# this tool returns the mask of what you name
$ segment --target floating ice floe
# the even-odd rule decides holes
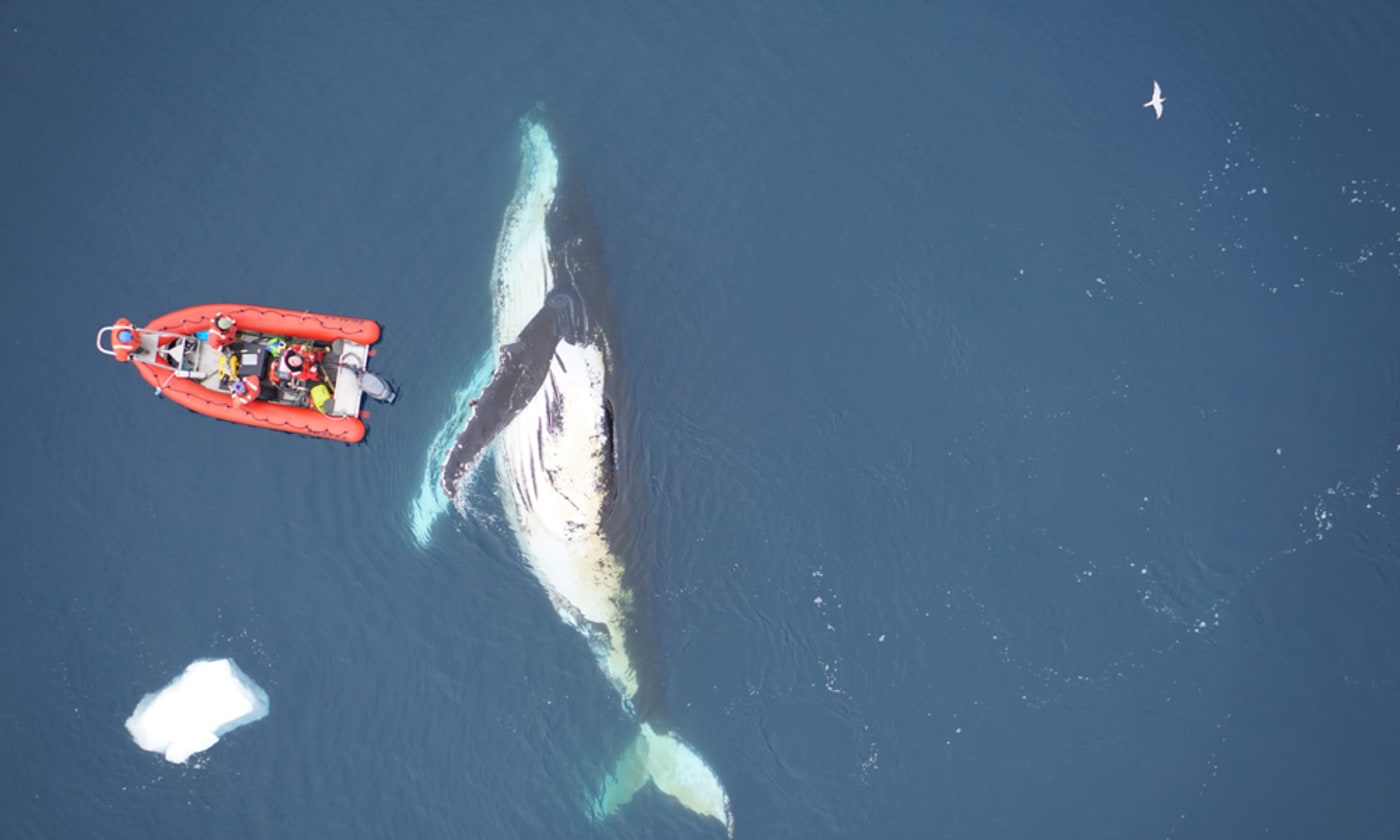
[[[268,695],[229,659],[196,660],[162,690],[144,696],[126,722],[126,727],[141,749],[162,753],[169,762],[183,763],[193,754],[206,750],[217,742],[221,736],[241,726],[261,719],[269,713]]]

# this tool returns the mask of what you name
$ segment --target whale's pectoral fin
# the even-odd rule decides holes
[[[569,319],[560,317],[560,306],[548,301],[525,326],[515,341],[501,347],[495,372],[491,380],[472,404],[472,412],[464,429],[458,435],[443,467],[442,485],[449,498],[455,499],[462,484],[474,471],[487,447],[530,401],[544,383],[554,351],[561,337],[561,329]]]
[[[600,818],[609,816],[632,800],[635,794],[650,781],[662,792],[672,797],[693,813],[714,819],[724,825],[729,836],[733,837],[733,819],[728,798],[718,778],[695,751],[674,735],[656,732],[649,723],[643,723],[636,739],[623,751],[595,805],[595,815]]]

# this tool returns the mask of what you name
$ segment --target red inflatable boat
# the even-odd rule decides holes
[[[392,402],[393,392],[380,378],[366,370],[380,333],[379,324],[370,320],[235,304],[192,306],[160,317],[140,329],[124,318],[98,331],[97,350],[134,366],[156,392],[195,412],[242,424],[353,443],[365,437],[361,406],[364,396]]]

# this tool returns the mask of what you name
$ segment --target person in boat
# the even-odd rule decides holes
[[[235,342],[237,338],[237,329],[235,320],[220,312],[212,317],[207,339],[211,347],[216,350],[221,350]]]
[[[325,348],[319,348],[313,343],[293,345],[292,349],[298,352],[306,359],[313,369],[318,371],[321,363],[325,356]]]
[[[131,325],[129,321],[123,319],[117,323],[114,339],[112,345],[115,357],[120,361],[125,361],[129,359],[131,354],[140,350],[141,340],[135,327]]]
[[[233,381],[230,391],[232,399],[235,405],[246,406],[258,398],[261,390],[261,384],[259,378],[254,375],[249,375]]]
[[[320,382],[319,364],[325,353],[312,347],[302,344],[296,344],[285,350],[279,357],[276,370],[278,379],[300,382]]]

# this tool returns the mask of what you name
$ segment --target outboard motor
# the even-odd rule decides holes
[[[374,373],[352,366],[348,368],[355,373],[361,389],[364,394],[374,399],[388,404],[394,401],[396,394],[390,385]]]

